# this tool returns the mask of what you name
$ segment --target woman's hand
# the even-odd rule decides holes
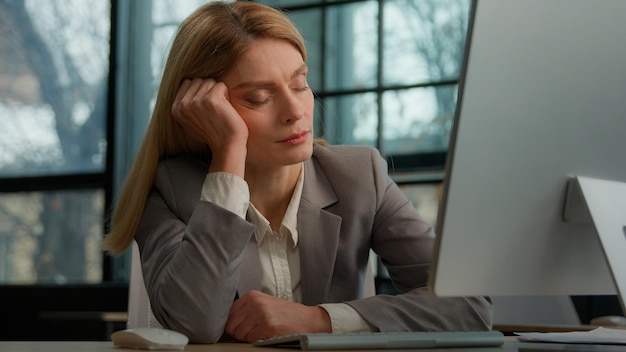
[[[318,306],[306,306],[302,304],[288,301],[257,291],[251,291],[237,300],[232,305],[225,328],[225,332],[237,340],[249,342],[277,336],[300,333],[331,332],[330,318],[325,310]]]
[[[247,152],[246,146],[248,137],[248,129],[244,121],[231,104],[228,97],[228,90],[224,82],[218,82],[213,79],[203,79],[197,78],[192,80],[184,80],[181,84],[171,109],[172,115],[189,136],[208,145],[212,153],[213,158],[210,171],[219,171],[233,173],[243,177]]]

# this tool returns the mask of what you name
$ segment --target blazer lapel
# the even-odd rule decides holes
[[[302,303],[306,305],[315,305],[326,301],[330,287],[336,257],[341,221],[340,217],[324,209],[337,202],[337,198],[326,176],[316,162],[314,157],[305,162],[305,172],[303,192],[298,212],[298,225],[301,271],[301,281]]]

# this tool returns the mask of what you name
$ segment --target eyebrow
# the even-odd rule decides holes
[[[246,88],[259,88],[270,87],[274,86],[274,81],[248,81],[240,84],[232,88],[233,90],[237,89]],[[290,77],[290,81],[296,77],[306,71],[307,71],[308,67],[305,63],[298,68],[294,72]]]

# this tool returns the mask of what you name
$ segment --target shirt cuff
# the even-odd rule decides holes
[[[229,173],[219,172],[212,172],[207,174],[204,181],[201,193],[201,200],[213,203],[234,213],[245,219],[249,204],[249,189],[247,184],[243,178]]]
[[[326,310],[330,317],[332,330],[332,333],[370,332],[374,330],[370,326],[354,308],[344,303],[330,303],[318,305]]]

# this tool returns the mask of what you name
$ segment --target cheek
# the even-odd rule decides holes
[[[265,132],[269,130],[273,127],[269,125],[271,120],[267,116],[266,114],[256,113],[250,113],[250,110],[245,112],[239,112],[240,115],[247,127],[249,136],[248,138],[249,142],[256,139],[260,138],[267,133]]]
[[[313,114],[313,110],[315,107],[315,97],[313,96],[313,92],[309,91],[309,95],[307,99],[307,107],[312,116]]]
[[[315,102],[312,92],[305,100],[304,105],[306,110],[306,114],[307,118],[312,119],[313,119],[314,114],[314,110]]]
[[[258,113],[251,112],[251,111],[242,107],[238,106],[234,106],[235,109],[244,122],[248,128],[250,132],[254,130],[255,128],[255,124],[257,124],[261,117],[260,117]]]

